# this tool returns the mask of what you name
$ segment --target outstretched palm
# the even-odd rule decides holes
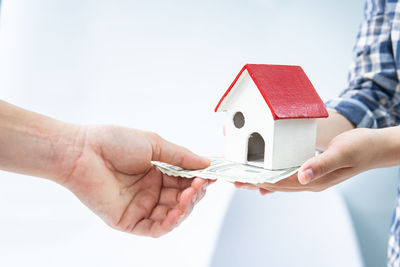
[[[120,230],[136,234],[152,236],[159,236],[170,231],[189,214],[195,203],[203,197],[207,181],[201,178],[189,179],[166,176],[151,165],[151,160],[157,160],[166,162],[189,169],[202,168],[207,167],[209,161],[195,155],[189,151],[166,141],[154,134],[137,130],[111,126],[102,127],[89,127],[87,131],[82,152],[65,184],[86,205],[102,218],[109,225]]]

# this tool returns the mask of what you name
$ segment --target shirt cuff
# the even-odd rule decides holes
[[[334,110],[344,116],[358,128],[377,128],[377,123],[374,115],[363,102],[353,98],[343,98],[339,97],[330,100],[325,103],[326,108]]]

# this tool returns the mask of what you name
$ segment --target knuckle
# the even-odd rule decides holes
[[[184,164],[185,160],[185,155],[182,153],[175,153],[173,159],[173,160],[176,165],[181,166]]]
[[[313,169],[315,169],[316,175],[321,175],[325,174],[328,170],[327,164],[325,159],[320,158],[317,164]]]
[[[113,229],[124,232],[128,232],[128,226],[124,226],[120,223],[112,223],[108,225]]]
[[[183,191],[180,191],[176,193],[175,199],[176,203],[179,203],[182,192]],[[178,183],[179,185],[179,181],[178,179]]]
[[[125,218],[121,218],[118,220],[107,223],[112,229],[117,230],[123,232],[129,233],[133,233],[134,228],[135,224],[130,223],[125,220]]]
[[[147,132],[147,136],[148,136],[150,140],[150,144],[152,148],[154,154],[156,158],[159,158],[161,156],[162,152],[162,148],[163,144],[162,145],[163,140],[161,136],[156,133],[152,132]]]
[[[337,154],[340,155],[341,158],[345,160],[348,160],[351,154],[347,146],[339,146],[335,149],[337,150]]]
[[[161,144],[162,141],[162,137],[158,134],[154,132],[149,132],[147,133],[148,135],[154,143],[159,144]]]

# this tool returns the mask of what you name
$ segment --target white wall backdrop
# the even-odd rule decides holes
[[[236,74],[245,63],[295,64],[303,67],[323,99],[337,95],[344,87],[353,44],[362,13],[362,1],[290,0],[172,1],[34,0],[3,0],[0,29],[0,98],[22,107],[70,122],[97,124],[116,124],[155,131],[170,140],[205,155],[219,155],[223,153],[222,123],[224,115],[212,113],[214,107]],[[233,185],[220,182],[209,188],[207,196],[194,210],[192,216],[173,232],[157,240],[124,234],[110,229],[86,208],[70,192],[46,180],[0,172],[0,266],[181,266],[202,267],[208,264],[225,210],[233,190]]]

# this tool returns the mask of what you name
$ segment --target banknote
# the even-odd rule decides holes
[[[264,183],[275,183],[296,173],[299,167],[295,167],[278,170],[269,170],[259,167],[228,161],[221,157],[210,158],[211,162],[210,166],[204,169],[194,170],[187,170],[163,162],[153,161],[152,164],[158,168],[163,173],[172,176],[189,178],[198,177],[215,180],[215,179],[228,181],[229,182],[239,182],[255,184]]]

